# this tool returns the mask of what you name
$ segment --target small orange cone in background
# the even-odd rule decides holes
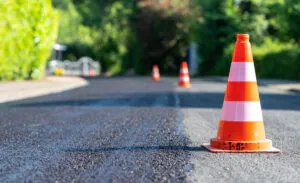
[[[217,137],[210,140],[210,144],[208,143],[203,144],[203,146],[212,152],[265,152],[265,153],[269,152],[273,153],[281,151],[271,146],[273,141],[266,139],[261,107],[254,65],[250,43],[248,34],[238,34],[232,60],[228,82],[223,105]]]
[[[94,69],[90,69],[89,74],[89,76],[94,77],[95,75],[95,70]]]
[[[155,81],[159,81],[160,80],[160,76],[159,69],[157,65],[154,65],[152,71],[152,79]]]
[[[183,61],[185,62],[182,62],[180,70],[179,81],[178,86],[188,88],[192,87],[191,86],[190,79],[189,75],[188,66],[187,62]]]

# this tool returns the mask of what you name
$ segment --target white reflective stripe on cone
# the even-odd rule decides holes
[[[244,102],[228,101],[224,101],[222,110],[221,115],[221,120],[230,121],[235,121],[244,122],[251,121],[255,121],[260,122],[258,121],[263,121],[261,106],[260,102],[259,101],[253,102]]]
[[[255,72],[254,63],[252,62],[232,62],[231,65],[230,72],[229,76],[228,81],[235,82],[255,82],[256,80],[256,76]]]
[[[184,74],[188,74],[188,69],[186,68],[181,68],[180,71],[180,73]]]
[[[180,81],[187,82],[191,81],[190,80],[189,76],[181,76],[180,79]]]
[[[157,73],[153,73],[153,75],[151,76],[155,77],[159,77],[159,74]]]
[[[154,68],[153,71],[154,72],[159,72],[159,69],[158,68]]]

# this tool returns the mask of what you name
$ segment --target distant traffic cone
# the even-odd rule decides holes
[[[157,65],[155,65],[153,66],[152,75],[152,79],[155,81],[159,81],[160,80],[160,76],[159,69]]]
[[[188,66],[187,62],[183,61],[185,62],[182,62],[180,70],[179,79],[179,81],[178,86],[188,88],[192,87],[191,86],[190,79],[189,75]]]
[[[90,69],[89,74],[89,76],[94,77],[95,75],[95,70],[94,69]]]
[[[255,71],[251,48],[248,34],[238,34],[232,60],[228,82],[223,105],[217,137],[210,140],[210,144],[208,143],[203,144],[203,146],[212,152],[278,152],[281,150],[272,147],[272,141],[265,138],[265,132],[259,95],[257,84]]]

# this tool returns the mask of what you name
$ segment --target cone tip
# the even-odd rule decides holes
[[[152,68],[158,68],[158,65],[156,64],[152,66],[154,67]]]
[[[186,61],[183,61],[181,66],[184,68],[187,68],[188,65]]]
[[[248,41],[250,36],[248,35],[250,34],[237,34],[236,38],[237,36],[237,41]]]

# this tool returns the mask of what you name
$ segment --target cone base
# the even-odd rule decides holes
[[[160,81],[160,79],[154,78],[153,77],[153,81]]]
[[[201,145],[206,148],[211,152],[220,153],[224,152],[225,153],[276,153],[280,152],[280,150],[276,148],[272,147],[272,141],[267,139],[266,140],[258,141],[224,141],[215,139],[211,139],[211,143],[205,143]]]
[[[191,88],[191,84],[190,83],[184,84],[180,83],[179,82],[178,87],[189,88]]]

